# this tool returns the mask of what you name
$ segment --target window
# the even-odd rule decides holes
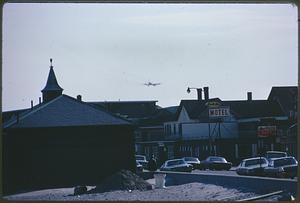
[[[179,124],[179,133],[181,136],[182,132],[182,124]]]

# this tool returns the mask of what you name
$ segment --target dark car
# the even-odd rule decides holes
[[[186,163],[191,164],[193,167],[193,169],[199,169],[200,167],[200,162],[198,158],[194,157],[183,157],[183,159],[184,159]]]
[[[236,173],[240,175],[260,175],[264,174],[264,168],[268,166],[268,162],[266,158],[262,157],[255,157],[253,158],[245,159],[241,161],[241,162],[236,169]]]
[[[264,173],[266,176],[277,177],[282,177],[293,178],[297,176],[297,172],[298,164],[297,160],[293,157],[289,156],[291,157],[284,157],[273,159],[270,161],[268,167],[264,168]]]
[[[209,156],[204,160],[200,162],[200,169],[220,170],[228,170],[232,167],[232,163],[227,161],[224,157],[214,156]]]
[[[288,156],[286,152],[278,151],[267,151],[265,157],[268,161],[270,161],[275,158],[287,157]]]
[[[148,165],[148,161],[146,160],[146,156],[142,155],[135,155],[136,161],[143,166],[144,169],[147,169]]]
[[[161,166],[160,171],[172,171],[187,172],[191,172],[193,170],[193,166],[192,165],[187,163],[182,159],[172,159],[174,160],[169,160],[165,161],[165,163]]]

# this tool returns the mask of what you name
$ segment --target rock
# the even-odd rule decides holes
[[[99,193],[117,190],[128,190],[126,191],[133,190],[142,190],[140,191],[146,190],[150,190],[152,189],[152,185],[147,182],[140,177],[130,171],[126,170],[122,170],[118,172],[105,179],[93,189],[88,192],[91,193]]]
[[[87,191],[87,187],[85,186],[76,186],[74,189],[74,195],[78,195],[85,194]]]

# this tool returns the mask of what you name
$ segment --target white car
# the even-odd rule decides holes
[[[265,157],[268,161],[272,161],[270,160],[277,158],[286,157],[288,156],[286,152],[276,151],[267,151]]]
[[[256,158],[251,158],[242,160],[242,161],[236,169],[236,173],[240,175],[263,175],[264,171],[264,168],[268,166],[268,162],[266,158],[262,157],[254,157]]]
[[[172,171],[187,172],[191,172],[193,170],[193,166],[192,165],[185,162],[184,159],[172,159],[174,160],[169,160],[165,161],[165,163],[161,166],[160,170],[163,171]]]
[[[193,167],[193,169],[199,169],[200,167],[200,162],[198,158],[194,157],[183,157],[183,159],[184,159],[186,163],[191,164]]]
[[[146,156],[142,155],[135,155],[136,161],[143,166],[144,169],[147,169],[148,167],[148,161],[146,160]]]

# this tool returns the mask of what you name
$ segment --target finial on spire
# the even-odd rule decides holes
[[[50,65],[52,68],[52,58],[50,58]]]

